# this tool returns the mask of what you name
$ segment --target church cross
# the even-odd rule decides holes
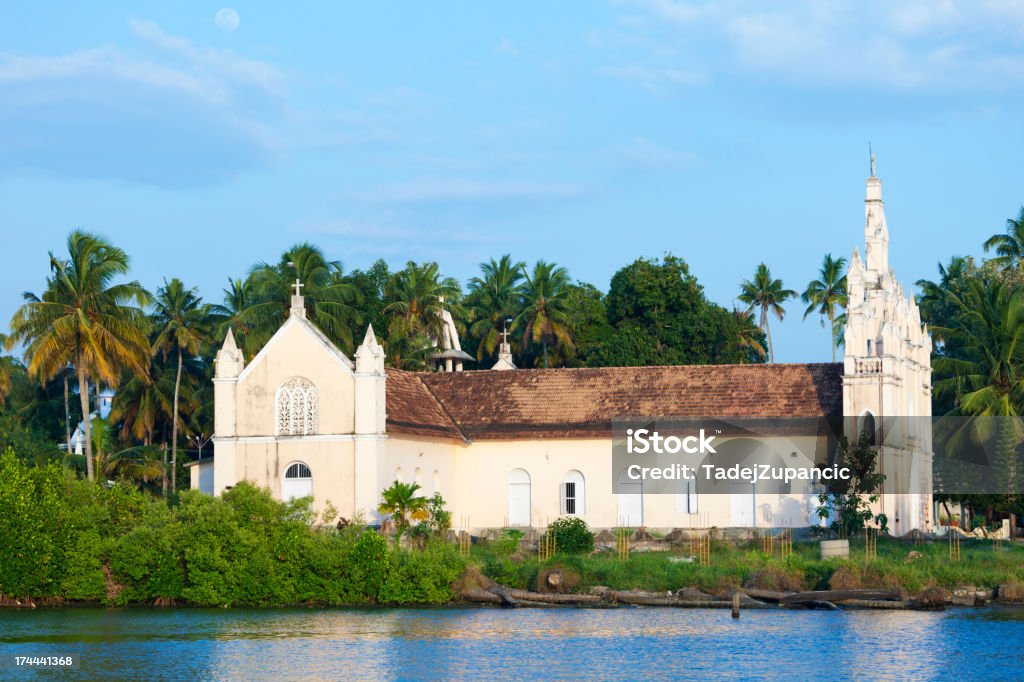
[[[300,279],[296,278],[294,285],[295,289],[295,296],[301,296],[301,288],[305,286],[305,285],[301,283]]]

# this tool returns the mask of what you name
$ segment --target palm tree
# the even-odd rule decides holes
[[[998,256],[991,260],[1005,269],[1011,269],[1016,267],[1024,256],[1024,206],[1022,206],[1016,218],[1007,219],[1005,233],[994,235],[984,242],[983,246],[985,253],[994,248]]]
[[[539,260],[535,265],[532,273],[527,273],[524,267],[523,308],[512,324],[514,328],[523,328],[523,344],[540,343],[543,348],[544,367],[548,369],[548,346],[557,342],[569,348],[574,347],[570,330],[571,324],[568,307],[568,297],[570,290],[570,278],[567,270],[554,264]]]
[[[11,321],[12,340],[26,343],[26,358],[29,375],[46,382],[73,364],[77,377],[85,431],[86,465],[89,480],[95,480],[88,401],[90,380],[99,390],[100,384],[117,387],[124,367],[144,375],[148,368],[149,345],[145,333],[145,316],[141,308],[148,303],[148,294],[137,281],[113,284],[115,278],[127,273],[129,260],[124,251],[87,232],[76,230],[67,237],[68,259],[64,261],[50,254],[51,275],[47,294],[41,299],[33,296],[17,311]]]
[[[12,383],[10,359],[5,356],[0,356],[0,407],[5,404],[7,395],[11,389]],[[6,334],[0,333],[0,348],[9,348],[9,340]]]
[[[361,322],[361,316],[353,305],[360,303],[361,296],[357,288],[344,280],[341,261],[327,261],[320,248],[308,243],[300,243],[283,253],[278,264],[259,263],[250,272],[253,301],[243,310],[242,319],[251,329],[252,340],[249,351],[262,347],[285,320],[289,310],[296,280],[301,280],[308,318],[346,353],[354,350],[352,329]]]
[[[774,314],[781,322],[784,318],[785,310],[782,304],[788,300],[796,297],[796,291],[785,289],[782,280],[773,278],[767,265],[763,262],[758,265],[753,280],[745,280],[741,285],[741,293],[738,298],[742,302],[747,304],[747,311],[751,312],[755,309],[760,308],[760,328],[767,336],[769,356],[769,361],[774,363],[774,354],[772,338],[769,322],[769,313]]]
[[[836,259],[829,254],[825,254],[818,279],[812,280],[801,296],[801,300],[808,305],[803,317],[805,319],[814,312],[818,312],[822,317],[822,326],[826,317],[829,323],[829,332],[833,364],[836,360],[836,307],[845,308],[848,302],[847,295],[847,279],[844,271],[846,259],[841,257]]]
[[[396,479],[391,486],[382,492],[382,502],[379,506],[379,512],[390,516],[396,527],[396,544],[402,534],[408,529],[413,521],[423,521],[429,517],[428,504],[429,500],[425,497],[416,494],[420,489],[420,485],[416,483],[405,484]]]
[[[246,359],[251,359],[255,353],[252,347],[252,326],[246,312],[255,302],[255,294],[252,279],[229,278],[229,286],[223,290],[223,304],[211,304],[208,309],[210,317],[217,325],[213,336],[222,342],[229,329],[233,332],[237,343]]]
[[[746,310],[738,310],[734,308],[733,313],[737,321],[738,327],[738,343],[741,348],[746,348],[758,362],[762,362],[767,353],[762,342],[764,334],[754,321],[752,313]]]
[[[177,454],[177,445],[179,425],[179,400],[183,362],[185,353],[192,357],[197,355],[205,337],[208,311],[195,289],[187,289],[178,278],[173,278],[157,291],[154,320],[157,336],[153,343],[153,353],[161,353],[165,358],[173,352],[176,356],[176,372],[173,405],[171,465],[171,493],[176,492]]]
[[[504,254],[497,263],[492,257],[489,262],[480,264],[482,277],[473,277],[469,283],[471,307],[476,321],[469,327],[472,334],[480,340],[476,355],[479,362],[494,353],[507,320],[515,317],[520,311],[522,286],[525,264],[519,261],[513,262],[509,254]]]
[[[121,425],[121,439],[127,442],[133,439],[147,445],[154,444],[156,431],[158,423],[172,421],[174,413],[174,393],[176,385],[175,376],[172,368],[160,366],[154,361],[147,375],[130,374],[122,383],[114,398],[109,418],[112,423]]]
[[[466,316],[459,303],[461,291],[456,279],[441,276],[437,263],[431,262],[420,264],[409,261],[404,269],[394,274],[385,285],[384,297],[387,304],[382,311],[390,318],[388,340],[405,338],[419,347],[418,337],[424,337],[439,343],[443,336],[443,319],[441,313],[447,307],[457,319]]]
[[[1000,419],[970,419],[966,423],[973,441],[984,440],[994,436],[996,445],[996,467],[1007,486],[1007,492],[1019,492],[1020,472],[1017,465],[1016,445],[1024,438],[1024,426],[1021,421],[1021,406],[1024,402],[1024,290],[999,282],[987,282],[978,276],[970,279],[962,296],[951,292],[947,295],[956,312],[950,325],[938,328],[946,342],[946,355],[934,358],[936,376],[935,389],[939,396],[953,398],[952,414],[979,417],[1000,417]],[[995,434],[987,432],[994,428]]]

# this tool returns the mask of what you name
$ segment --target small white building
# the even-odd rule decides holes
[[[842,363],[517,370],[505,343],[496,371],[410,372],[385,368],[385,354],[370,327],[352,359],[340,351],[306,318],[303,296],[293,295],[290,316],[264,348],[247,365],[229,332],[216,360],[214,459],[193,464],[191,485],[217,495],[244,479],[266,487],[282,498],[312,495],[317,509],[330,502],[347,518],[360,512],[373,520],[382,490],[396,480],[419,483],[424,494],[442,493],[455,519],[467,518],[471,527],[542,526],[561,515],[580,515],[594,528],[643,525],[652,528],[817,524],[811,490],[738,488],[732,494],[702,494],[700,487],[669,495],[645,494],[641,485],[615,495],[612,484],[623,475],[612,466],[612,422],[620,417],[829,418],[856,417],[860,427],[881,433],[886,416],[931,416],[930,340],[912,297],[906,296],[888,264],[888,235],[879,180],[873,173],[867,182],[864,261],[855,250],[850,266],[845,355]],[[891,490],[903,490],[912,478],[920,483],[916,493],[887,496],[882,505],[894,533],[930,528],[930,434],[921,432],[894,439],[886,433],[880,465]],[[836,444],[820,434],[791,435],[795,449],[825,460]],[[460,349],[453,322],[436,357],[444,369],[461,369]],[[740,447],[742,439],[726,437],[722,445]]]

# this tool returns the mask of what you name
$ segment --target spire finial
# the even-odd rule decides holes
[[[876,174],[875,167],[876,158],[872,150],[871,144],[869,141],[869,148],[870,170],[870,176],[874,178]]]

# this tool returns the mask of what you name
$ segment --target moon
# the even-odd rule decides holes
[[[233,8],[222,8],[216,12],[214,19],[215,24],[222,30],[230,32],[235,30],[240,25],[240,16]]]

